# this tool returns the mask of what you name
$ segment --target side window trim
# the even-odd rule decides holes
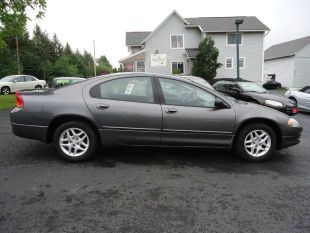
[[[102,80],[89,88],[88,93],[90,98],[102,100],[108,100],[121,101],[135,103],[154,104],[159,104],[159,100],[158,91],[155,83],[154,76],[130,76],[126,77],[118,77],[114,79],[108,80]],[[122,100],[106,98],[101,98],[98,96],[92,96],[92,94],[91,93],[94,88],[97,87],[100,89],[100,85],[104,83],[110,82],[121,79],[132,78],[138,78],[140,77],[148,78],[152,81],[151,82],[153,97],[153,102],[143,102],[128,100]]]
[[[215,107],[201,106],[197,106],[179,105],[173,105],[166,103],[166,102],[162,88],[160,83],[160,79],[173,80],[178,82],[182,82],[186,84],[190,85],[199,89],[206,92],[211,95],[214,96],[215,99],[218,98],[217,96],[202,88],[192,84],[185,82],[184,82],[181,80],[176,80],[169,78],[157,76],[156,78],[155,76],[156,82],[156,84],[158,88],[159,97],[160,101],[160,104],[168,105],[173,106],[191,107],[196,108],[204,108],[211,109]]]

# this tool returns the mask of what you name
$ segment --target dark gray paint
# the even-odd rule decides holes
[[[231,148],[237,129],[247,120],[267,120],[272,122],[280,128],[283,141],[289,137],[289,143],[282,141],[280,145],[289,145],[298,143],[301,128],[288,128],[287,123],[289,117],[272,109],[253,104],[230,100],[219,93],[210,89],[204,89],[226,103],[229,107],[225,109],[217,109],[175,106],[167,106],[163,104],[150,104],[98,99],[90,98],[89,89],[99,83],[122,77],[143,77],[148,76],[155,79],[161,77],[180,80],[195,85],[181,77],[158,75],[146,73],[123,73],[113,75],[94,78],[57,89],[39,92],[21,92],[25,102],[25,109],[14,109],[11,113],[11,120],[14,134],[47,142],[47,130],[53,120],[62,116],[78,116],[88,120],[93,123],[100,133],[102,144],[110,140],[119,144],[140,145],[183,146],[198,146]],[[164,110],[171,107],[177,109],[177,113],[167,114]],[[96,108],[96,104],[108,104],[109,108],[102,110]]]

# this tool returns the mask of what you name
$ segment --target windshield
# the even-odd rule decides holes
[[[2,82],[10,82],[16,77],[14,76],[7,76],[1,79],[0,80]]]
[[[214,90],[214,88],[205,80],[201,78],[193,77],[189,77],[190,80],[198,84],[211,89]]]
[[[251,82],[237,82],[242,88],[245,92],[253,92],[264,93],[268,91],[261,86],[255,83]]]

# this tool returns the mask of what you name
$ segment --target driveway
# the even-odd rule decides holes
[[[10,131],[8,110],[0,112],[0,232],[123,232],[182,232],[186,233],[195,232],[289,232],[310,232],[310,115],[300,114],[296,116],[305,129],[303,134],[302,141],[299,145],[277,152],[270,160],[260,163],[245,162],[229,152],[213,150],[181,149],[156,149],[152,148],[134,149],[127,148],[101,149],[91,161],[75,164],[67,163],[55,156],[52,146],[38,142],[15,137]]]

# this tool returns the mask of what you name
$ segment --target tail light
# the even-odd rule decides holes
[[[24,106],[24,102],[20,92],[18,90],[16,93],[16,107],[21,108],[25,107]]]
[[[296,114],[300,111],[299,110],[297,107],[293,107],[292,109],[292,113],[295,114]]]

